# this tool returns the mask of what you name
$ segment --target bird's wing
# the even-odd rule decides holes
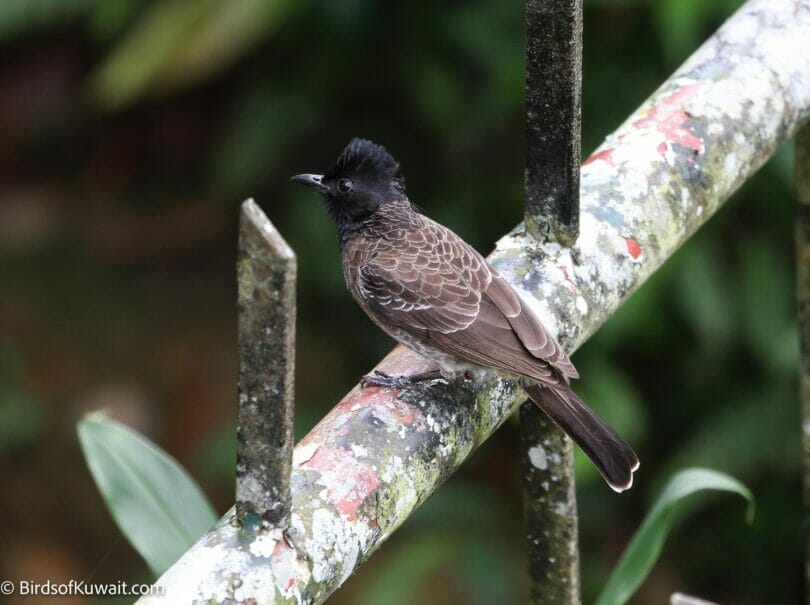
[[[535,358],[544,360],[551,364],[565,376],[571,378],[579,378],[578,372],[556,339],[548,332],[534,312],[528,307],[524,301],[502,277],[496,274],[492,282],[485,292],[485,298],[491,301],[504,315],[523,345]]]
[[[388,323],[402,329],[419,332],[432,331],[443,333],[453,333],[466,328],[475,322],[478,316],[482,293],[493,279],[484,260],[459,238],[451,239],[431,227],[427,220],[424,228],[408,232],[406,243],[402,241],[377,243],[374,259],[358,268],[359,288],[365,302]]]
[[[453,232],[427,219],[423,228],[408,234],[408,245],[380,246],[373,260],[359,268],[359,285],[365,301],[383,324],[391,324],[462,360],[551,383],[561,380],[551,367],[564,376],[576,378],[577,372],[557,342],[505,280],[497,274],[477,252]]]

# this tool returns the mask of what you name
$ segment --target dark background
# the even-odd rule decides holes
[[[253,195],[297,252],[299,261],[296,433],[301,436],[393,345],[357,309],[343,286],[333,228],[314,194],[287,183],[291,173],[325,170],[351,136],[366,136],[385,144],[402,163],[413,200],[485,252],[522,216],[524,6],[515,0],[372,2],[164,0],[4,0],[0,5],[0,503],[0,577],[14,579],[149,580],[145,566],[118,532],[84,465],[73,426],[84,411],[102,407],[160,444],[184,464],[223,513],[233,500],[236,345],[234,266],[239,203]],[[792,150],[785,148],[573,358],[583,376],[577,388],[636,448],[644,462],[634,490],[618,498],[585,463],[578,474],[584,597],[592,600],[665,480],[680,467],[702,465],[730,472],[751,487],[757,499],[757,519],[746,526],[743,503],[729,496],[713,497],[679,526],[634,603],[663,603],[675,589],[731,604],[800,602],[802,569],[796,326],[794,318]],[[335,604],[518,603],[527,595],[515,423],[509,422],[331,599]],[[585,2],[583,148],[586,155],[637,106],[740,4],[735,0],[593,0]]]

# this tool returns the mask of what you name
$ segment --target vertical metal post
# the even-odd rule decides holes
[[[807,124],[797,132],[795,139],[795,178],[798,202],[796,224],[797,309],[800,334],[801,357],[800,362],[800,395],[802,404],[803,438],[803,495],[805,510],[804,527],[805,549],[805,574],[806,590],[810,591],[810,124]]]
[[[577,515],[573,466],[573,449],[571,441],[532,401],[522,403],[520,410],[522,469],[529,558],[530,592],[529,603],[548,605],[556,604],[567,605],[580,604]]]
[[[236,501],[237,517],[245,528],[256,528],[263,520],[284,530],[288,527],[291,508],[290,482],[293,446],[296,258],[295,254],[255,202],[250,199],[243,203],[240,217],[237,271],[238,285],[238,320],[239,364],[238,388]]]
[[[568,246],[576,240],[579,226],[579,174],[581,158],[580,129],[581,123],[582,31],[582,0],[527,0],[526,7],[527,30],[526,79],[525,221],[527,230],[538,239],[551,239]]]
[[[579,192],[582,36],[582,0],[527,0],[526,111],[525,221],[527,231],[539,240],[551,240],[568,246],[577,239],[579,224]],[[522,462],[530,573],[530,603],[537,605],[578,605],[580,600],[577,517],[572,441],[531,402],[525,402],[520,409]]]

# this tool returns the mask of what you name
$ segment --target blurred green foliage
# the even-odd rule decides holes
[[[85,416],[77,424],[77,434],[88,466],[113,518],[130,543],[144,559],[155,577],[161,575],[213,525],[217,519],[212,508],[197,484],[173,458],[149,440],[122,424],[107,418],[103,412],[95,412]]]
[[[25,384],[24,370],[19,364],[19,360],[15,358],[14,351],[10,349],[0,348],[0,452],[5,453],[31,445],[37,439],[43,428],[45,421],[45,412],[41,403],[30,393]]]
[[[689,509],[688,504],[692,495],[706,491],[722,491],[735,493],[748,500],[748,521],[753,521],[754,503],[752,494],[746,487],[730,476],[703,468],[691,468],[679,472],[670,479],[628,545],[597,599],[596,605],[622,605],[630,599],[645,579],[660,555],[669,532],[678,515]]]
[[[299,255],[297,435],[302,435],[391,345],[351,302],[342,283],[333,228],[313,197],[286,184],[289,174],[326,168],[351,136],[367,136],[386,144],[402,163],[413,199],[485,252],[521,215],[523,136],[523,5],[515,0],[288,2],[189,0],[4,0],[0,6],[0,155],[3,159],[0,210],[0,469],[6,483],[0,560],[19,562],[5,574],[58,573],[121,579],[138,565],[97,500],[69,428],[88,406],[104,405],[158,442],[200,476],[220,513],[232,500],[235,373],[235,240],[238,203],[255,195]],[[799,602],[802,570],[796,327],[794,322],[792,150],[786,147],[576,354],[580,393],[628,437],[644,460],[635,489],[620,498],[605,489],[588,465],[578,465],[583,584],[586,602],[592,602],[664,479],[681,466],[711,466],[739,477],[758,496],[758,519],[747,529],[729,507],[707,508],[687,521],[633,601],[659,604],[675,589],[731,604]],[[333,598],[334,603],[400,603],[395,586],[407,585],[419,603],[515,603],[526,593],[515,424],[509,422]],[[585,0],[583,150],[592,150],[741,3],[736,0]]]

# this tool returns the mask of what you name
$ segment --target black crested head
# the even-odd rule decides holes
[[[343,177],[353,177],[377,184],[396,184],[400,193],[404,192],[404,180],[400,172],[399,164],[384,147],[366,139],[358,138],[353,138],[344,149],[335,163],[324,175],[325,180],[335,179]]]
[[[398,163],[384,147],[365,139],[353,138],[344,149],[332,167],[324,175],[304,174],[292,177],[293,181],[315,188],[324,198],[330,213],[337,224],[342,238],[349,232],[355,229],[367,218],[373,215],[381,205],[394,201],[407,199],[405,191],[404,179],[401,174]]]

